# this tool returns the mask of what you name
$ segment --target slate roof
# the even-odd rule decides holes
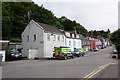
[[[86,37],[80,34],[80,39],[83,40],[88,40]]]
[[[61,33],[59,29],[53,26],[48,25],[43,23],[37,22],[45,31],[45,32],[49,32],[53,33],[62,34],[63,35],[63,33]]]

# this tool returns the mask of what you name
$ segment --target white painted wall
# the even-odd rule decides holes
[[[65,46],[65,36],[62,34],[54,34],[49,32],[45,32],[40,25],[37,25],[36,22],[32,21],[34,22],[31,21],[30,23],[26,28],[22,34],[22,48],[23,46],[22,56],[25,57],[32,58],[33,60],[33,58],[38,56],[38,58],[49,58],[53,57],[53,53],[54,47]],[[50,36],[50,41],[47,40],[47,35],[49,34]],[[34,41],[34,35],[36,35],[36,41]],[[29,40],[27,43],[27,36],[29,36]],[[60,36],[60,41],[58,41],[58,36]],[[54,37],[55,35],[55,39]]]
[[[75,45],[74,43],[74,48],[82,48],[82,46],[81,39],[74,39]]]
[[[72,52],[74,51],[74,48],[82,48],[82,44],[81,46],[82,42],[81,44],[81,39],[76,39],[70,38],[66,38],[66,45],[68,48],[69,46]],[[70,44],[70,42],[71,42],[71,43]]]
[[[56,34],[48,33],[44,33],[44,42],[45,40],[44,46],[45,44],[44,49],[45,52],[44,55],[45,58],[53,57],[54,46],[55,47],[65,46],[65,36],[64,35]],[[47,35],[50,35],[50,40],[47,40]],[[58,40],[58,36],[60,36],[60,40]]]
[[[44,53],[43,55],[44,51],[43,48],[44,50],[44,43],[43,39],[44,39],[43,35],[43,31],[41,27],[40,27],[33,21],[31,21],[28,25],[24,31],[21,36],[22,38],[22,49],[23,47],[22,53],[22,57],[28,57],[29,51],[29,49],[37,49],[38,51],[38,57],[44,57]],[[36,35],[36,41],[34,41],[34,35]],[[29,40],[27,43],[27,36],[29,36]]]
[[[66,38],[65,46],[67,47],[71,47],[70,48],[73,53],[74,49],[74,43],[73,45],[74,41],[73,43],[73,38]]]

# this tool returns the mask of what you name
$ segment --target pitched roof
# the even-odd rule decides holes
[[[89,40],[87,38],[80,34],[80,39],[85,40]]]
[[[55,27],[48,25],[43,23],[37,22],[45,31],[46,32],[56,33],[59,34],[64,34],[62,33],[61,33],[59,29]]]

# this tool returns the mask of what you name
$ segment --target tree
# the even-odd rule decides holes
[[[64,29],[64,26],[59,22],[58,17],[57,19],[55,15],[54,17],[54,14],[49,10],[44,8],[43,5],[39,6],[33,2],[12,2],[14,3],[8,2],[3,2],[2,5],[2,37],[3,39],[12,40],[17,40],[21,38],[21,34],[26,27],[30,20],[31,19],[36,20],[34,21],[39,22],[54,26],[59,28],[60,29]],[[32,12],[31,13],[29,16],[29,19],[28,16],[28,12]]]
[[[100,36],[106,38],[108,38],[108,31],[104,31],[104,30],[99,31],[93,30],[95,31],[92,30],[88,32],[89,35],[94,36]]]
[[[110,34],[110,38],[111,42],[115,45],[118,52],[118,58],[120,58],[120,29],[117,30]]]

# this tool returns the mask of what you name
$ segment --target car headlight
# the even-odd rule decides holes
[[[10,54],[13,55],[15,54]]]
[[[117,50],[114,50],[114,52],[117,52]]]
[[[19,55],[22,55],[20,52]]]

